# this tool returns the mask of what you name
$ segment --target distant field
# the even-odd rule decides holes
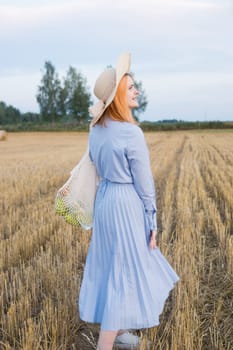
[[[49,133],[37,132],[10,133],[7,141],[0,142],[0,209],[1,213],[0,228],[0,349],[48,350],[68,349],[89,350],[94,349],[100,326],[80,321],[77,306],[77,300],[91,232],[69,226],[54,211],[54,199],[56,191],[69,176],[69,172],[76,164],[84,152],[87,142],[88,133],[68,132]],[[144,340],[148,338],[156,343],[153,349],[166,350],[233,350],[233,135],[231,131],[201,130],[203,131],[188,131],[145,133],[151,156],[151,165],[155,181],[157,196],[159,239],[160,249],[177,272],[181,279],[168,299],[161,317],[159,326],[138,332]],[[142,343],[141,350],[146,349]]]

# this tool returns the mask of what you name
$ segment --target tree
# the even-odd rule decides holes
[[[53,121],[57,120],[60,116],[59,111],[59,99],[61,92],[61,86],[60,81],[53,65],[50,61],[46,61],[44,67],[45,71],[43,76],[41,80],[41,84],[38,88],[38,93],[36,97],[40,108],[40,112],[44,120],[49,121]]]
[[[21,121],[26,123],[28,122],[35,123],[40,121],[40,117],[38,113],[31,112],[28,112],[21,114]]]
[[[139,106],[138,108],[134,108],[133,111],[133,115],[136,120],[139,121],[139,115],[144,112],[145,112],[148,102],[147,97],[145,91],[142,86],[142,82],[140,81],[136,81],[134,78],[134,83],[136,88],[139,92],[138,100]]]
[[[60,117],[65,119],[67,115],[66,106],[66,105],[68,94],[67,90],[65,86],[61,86],[60,91],[59,89],[58,100],[57,106],[58,110],[58,113]]]
[[[5,124],[6,122],[6,115],[5,110],[6,112],[6,106],[5,102],[1,101],[0,102],[0,124]]]
[[[62,92],[63,100],[61,105],[63,105],[67,115],[72,119],[76,119],[80,122],[83,122],[88,119],[89,115],[88,109],[90,105],[91,101],[91,95],[88,90],[86,79],[82,75],[81,73],[77,72],[74,67],[70,66],[68,70],[67,75],[64,81],[64,87]]]
[[[19,110],[11,105],[8,105],[6,109],[6,117],[7,123],[12,123],[10,124],[16,123],[21,121],[21,114]]]
[[[0,103],[0,124],[13,124],[21,121],[21,114],[19,110],[11,105],[6,105],[6,103],[2,101]]]

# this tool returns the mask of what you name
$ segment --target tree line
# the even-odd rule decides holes
[[[22,123],[54,123],[73,123],[81,125],[89,124],[90,118],[88,109],[93,102],[89,88],[87,84],[87,80],[82,73],[77,71],[75,67],[70,66],[67,71],[66,76],[61,80],[52,61],[45,61],[44,67],[42,71],[42,77],[38,87],[36,97],[39,107],[40,113],[34,113],[30,112],[26,113],[22,113],[16,108],[3,102],[0,102],[0,125]],[[134,110],[134,116],[138,121],[140,113],[144,112],[148,103],[146,94],[143,88],[141,81],[135,81],[136,86],[140,92],[139,101],[139,108]]]
[[[38,103],[40,112],[36,113],[31,112],[21,113],[19,109],[0,101],[0,128],[5,128],[10,131],[25,130],[73,130],[88,130],[88,126],[91,118],[89,114],[88,109],[93,102],[89,88],[87,84],[87,80],[82,73],[77,71],[75,67],[70,66],[67,71],[65,76],[61,80],[55,68],[51,61],[45,61],[42,71],[42,77],[37,90],[36,99]],[[178,130],[191,129],[220,128],[233,128],[233,123],[217,121],[213,122],[187,122],[172,118],[170,119],[165,119],[154,122],[144,121],[140,123],[141,127],[145,130]],[[134,117],[139,121],[140,114],[144,112],[148,103],[147,97],[141,81],[135,81],[135,84],[140,93],[138,98],[139,108],[133,110]]]

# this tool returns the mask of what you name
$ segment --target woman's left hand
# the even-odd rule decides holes
[[[155,249],[157,246],[156,235],[157,237],[157,231],[155,230],[151,230],[150,233],[150,241],[149,245],[150,249]]]

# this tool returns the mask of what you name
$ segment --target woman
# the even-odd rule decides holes
[[[101,178],[95,199],[93,231],[85,266],[79,299],[79,308],[80,318],[85,321],[101,324],[100,334],[97,346],[97,350],[112,350],[113,343],[132,344],[138,345],[140,339],[127,330],[131,329],[138,329],[152,327],[159,324],[159,316],[170,291],[179,278],[160,251],[156,243],[157,228],[154,179],[151,172],[149,154],[143,133],[132,115],[132,109],[138,107],[138,93],[132,77],[129,72],[130,66],[130,55],[126,53],[121,55],[115,68],[109,68],[100,75],[95,84],[94,93],[99,100],[90,110],[93,116],[89,138],[90,157],[94,163]]]

